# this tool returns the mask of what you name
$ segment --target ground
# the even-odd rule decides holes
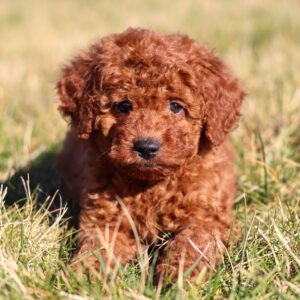
[[[207,299],[299,299],[300,291],[300,175],[300,54],[300,5],[298,0],[276,1],[267,0],[189,1],[130,0],[119,1],[73,0],[48,1],[28,0],[2,0],[0,4],[0,182],[1,189],[0,196],[0,299],[9,299]],[[55,165],[55,155],[66,131],[67,127],[57,111],[56,98],[54,87],[61,68],[71,55],[100,36],[123,30],[130,26],[139,26],[167,32],[187,33],[201,43],[215,48],[242,80],[248,92],[241,123],[233,135],[237,156],[237,167],[239,191],[235,201],[234,213],[239,233],[236,244],[231,246],[224,258],[224,263],[211,277],[207,283],[201,282],[201,273],[196,284],[181,278],[172,286],[155,289],[151,282],[151,266],[146,255],[140,258],[139,266],[130,265],[112,274],[106,271],[86,277],[73,274],[68,268],[68,262],[74,243],[74,231],[66,226],[66,218],[69,214],[65,207],[66,199],[59,191],[61,186]]]

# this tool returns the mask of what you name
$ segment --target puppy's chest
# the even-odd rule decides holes
[[[167,192],[158,190],[141,193],[134,197],[123,199],[133,219],[141,238],[152,242],[156,241],[159,237],[167,233],[171,233],[177,231],[180,225],[184,219],[188,218],[188,212],[184,195],[175,189]]]

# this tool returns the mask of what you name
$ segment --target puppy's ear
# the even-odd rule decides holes
[[[201,56],[200,68],[198,65],[198,74],[200,77],[200,86],[201,96],[204,101],[204,114],[203,131],[202,133],[211,146],[216,146],[220,144],[224,141],[226,135],[235,127],[240,115],[240,107],[245,94],[241,87],[239,82],[231,73],[224,63],[210,51],[202,51]]]
[[[60,100],[59,109],[64,116],[70,119],[71,125],[75,130],[79,138],[84,139],[88,139],[93,129],[95,122],[96,112],[94,111],[97,107],[97,103],[94,103],[95,101],[94,93],[97,87],[100,83],[100,69],[93,65],[93,59],[86,53],[84,53],[72,60],[70,64],[65,67],[61,77],[57,84],[57,91]]]

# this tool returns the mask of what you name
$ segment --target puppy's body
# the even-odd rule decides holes
[[[81,207],[80,220],[80,232],[78,244],[82,246],[78,248],[77,256],[93,250],[99,244],[99,228],[103,234],[109,224],[111,240],[115,229],[119,232],[114,245],[114,253],[120,260],[124,264],[135,258],[137,242],[133,234],[131,225],[116,197],[120,197],[128,210],[137,230],[142,242],[149,245],[157,243],[164,234],[169,233],[176,236],[164,251],[168,262],[165,267],[172,261],[177,270],[184,246],[186,249],[185,263],[187,267],[197,260],[199,255],[188,238],[203,250],[211,261],[211,265],[215,264],[216,237],[219,242],[220,248],[226,244],[231,224],[231,218],[232,204],[235,193],[235,178],[233,168],[233,151],[230,141],[226,140],[222,145],[213,150],[194,157],[172,175],[158,182],[138,182],[125,175],[121,174],[103,158],[96,161],[93,147],[87,147],[86,142],[79,141],[76,135],[71,130],[66,139],[64,147],[59,158],[61,169],[61,173],[69,193],[76,206]],[[95,256],[86,258],[88,264],[97,268],[99,259]],[[203,257],[203,262],[194,270],[196,275],[207,261]],[[166,262],[160,259],[161,263],[158,269],[162,268]],[[172,252],[168,254],[169,247]]]
[[[244,94],[240,89],[237,81],[218,58],[185,36],[166,36],[143,30],[129,30],[124,33],[103,39],[66,68],[58,87],[61,98],[61,108],[64,114],[71,117],[72,125],[59,159],[61,172],[70,196],[80,207],[80,229],[75,260],[99,247],[104,256],[112,265],[115,261],[108,258],[108,253],[112,251],[116,259],[124,264],[134,259],[137,253],[136,229],[142,245],[156,245],[164,234],[171,233],[173,237],[167,244],[159,258],[156,273],[157,277],[163,274],[174,276],[182,258],[186,270],[202,255],[202,259],[192,273],[196,276],[203,266],[213,267],[218,262],[217,249],[223,251],[230,231],[232,205],[235,193],[235,184],[233,151],[229,138],[225,136],[233,127],[238,116],[238,110]],[[97,268],[99,264],[97,255],[91,255],[85,258],[86,263]],[[147,148],[138,148],[141,143]]]

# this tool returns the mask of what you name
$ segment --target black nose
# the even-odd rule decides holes
[[[135,141],[133,148],[138,154],[140,156],[145,159],[149,159],[154,158],[157,154],[159,150],[160,146],[160,143],[156,140],[149,138],[147,139],[143,139]]]

